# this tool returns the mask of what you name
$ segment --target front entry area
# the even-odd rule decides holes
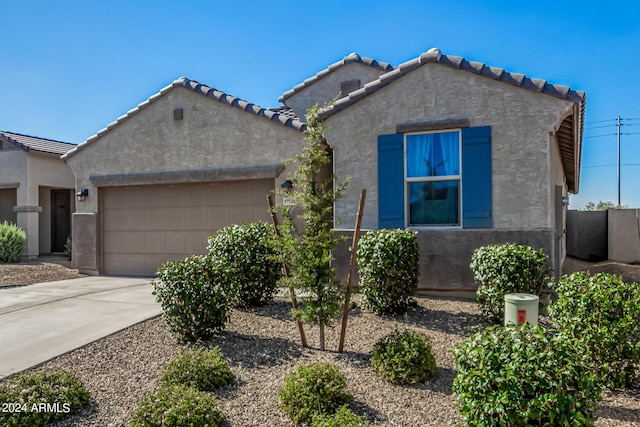
[[[67,239],[71,234],[71,219],[72,207],[71,190],[67,189],[51,189],[51,253],[64,252],[65,246]]]
[[[274,192],[274,180],[270,179],[234,182],[175,185],[158,185],[114,187],[99,188],[102,231],[102,273],[113,275],[153,276],[161,264],[169,260],[183,259],[189,255],[206,253],[208,236],[227,225],[270,220],[265,197]]]

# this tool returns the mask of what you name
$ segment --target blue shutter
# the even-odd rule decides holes
[[[378,135],[378,228],[405,228],[404,213],[404,157],[403,150],[404,134]]]
[[[463,202],[463,215],[462,224],[463,228],[492,228],[492,173],[491,150],[491,126],[462,128],[462,180]]]

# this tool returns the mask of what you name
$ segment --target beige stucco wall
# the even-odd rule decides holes
[[[300,131],[207,98],[188,89],[177,87],[149,106],[114,128],[99,139],[69,158],[67,162],[76,175],[76,189],[89,188],[89,198],[77,206],[78,212],[97,212],[97,190],[89,178],[94,175],[155,173],[220,168],[233,168],[280,164],[297,153],[303,145],[303,135]],[[173,120],[174,108],[183,108],[185,118],[180,121]],[[286,178],[281,174],[274,182],[276,189]]]
[[[28,172],[28,155],[25,151],[17,149],[8,150],[4,149],[0,151],[0,184],[12,184],[19,183],[22,187],[22,183],[26,183]],[[25,192],[22,196],[16,203],[26,203]]]
[[[49,252],[51,239],[51,218],[50,195],[42,187],[74,188],[75,178],[70,168],[56,155],[33,151],[27,152],[18,148],[6,149],[11,148],[9,144],[5,144],[4,149],[0,151],[0,185],[19,184],[15,190],[15,204],[14,221],[27,233],[27,239],[23,256],[30,258],[36,258],[41,253]]]
[[[359,79],[362,87],[368,82],[375,80],[385,72],[383,71],[366,65],[355,63],[349,63],[338,68],[326,76],[320,79],[284,101],[285,104],[293,109],[296,115],[303,120],[308,109],[316,104],[321,106],[337,97],[340,93],[341,83],[344,81]]]
[[[74,174],[67,164],[61,160],[59,155],[50,155],[31,152],[29,156],[29,180],[35,183],[39,186],[45,186],[59,188],[74,188],[75,180]]]
[[[573,106],[571,102],[517,87],[468,72],[436,64],[427,64],[411,72],[326,120],[326,136],[335,153],[334,167],[337,177],[351,176],[352,180],[344,198],[337,202],[336,213],[342,227],[353,227],[360,189],[367,188],[367,198],[362,228],[377,228],[378,197],[377,186],[377,135],[396,133],[396,124],[417,120],[434,120],[463,117],[469,119],[471,126],[492,126],[492,138],[493,228],[498,229],[541,229],[554,227],[551,202],[557,177],[551,175],[549,132],[560,123],[563,113]]]
[[[101,247],[100,236],[99,189],[91,180],[91,176],[122,175],[126,175],[182,172],[209,169],[230,169],[277,165],[298,153],[304,144],[303,133],[297,130],[224,104],[214,99],[210,99],[183,87],[176,87],[69,158],[67,162],[76,175],[76,189],[88,188],[89,194],[85,202],[78,202],[73,220],[74,252],[74,265],[87,273],[100,273]],[[274,179],[274,187],[278,189],[293,166],[289,165]],[[183,120],[175,121],[173,113],[175,108],[182,108],[184,112]]]

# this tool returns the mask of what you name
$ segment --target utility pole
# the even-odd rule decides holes
[[[621,176],[620,172],[621,156],[621,147],[620,143],[621,137],[621,118],[619,115],[617,118],[617,178],[617,205],[621,207]]]

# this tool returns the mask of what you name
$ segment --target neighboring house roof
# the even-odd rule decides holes
[[[362,64],[385,72],[393,71],[394,67],[388,63],[380,62],[371,58],[362,57],[356,53],[352,53],[311,77],[296,86],[292,89],[287,91],[279,97],[279,101],[283,102],[290,97],[297,93],[345,65],[352,63]]]
[[[79,151],[85,148],[103,136],[115,127],[134,116],[139,112],[161,98],[174,88],[179,87],[183,87],[208,98],[239,109],[251,114],[273,121],[302,132],[306,129],[306,125],[293,115],[278,112],[271,109],[267,109],[235,97],[185,77],[181,77],[162,89],[157,93],[108,125],[64,155],[61,159],[66,159],[74,155]]]
[[[548,83],[546,80],[531,78],[523,74],[509,72],[502,68],[488,66],[483,63],[468,60],[462,57],[447,55],[443,54],[438,48],[433,48],[418,57],[402,64],[391,71],[382,75],[377,79],[366,84],[361,88],[338,100],[326,108],[319,114],[319,118],[323,120],[350,106],[408,73],[428,63],[436,63],[480,75],[515,86],[574,102],[577,107],[577,119],[572,115],[564,120],[557,134],[564,168],[567,176],[567,185],[570,192],[577,193],[579,177],[581,150],[584,128],[584,118],[586,106],[586,96],[584,92],[572,90],[570,87]]]
[[[2,140],[13,144],[27,152],[31,151],[31,150],[39,152],[61,155],[76,147],[75,144],[48,139],[25,135],[4,131],[0,131],[0,140]]]

